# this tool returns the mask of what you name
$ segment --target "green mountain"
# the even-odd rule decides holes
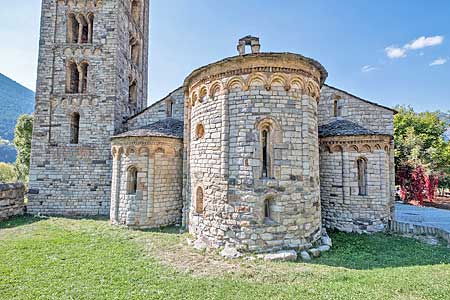
[[[7,162],[13,162],[15,159],[15,150],[12,145],[12,141],[14,137],[14,130],[17,118],[22,114],[31,114],[34,110],[34,101],[35,93],[23,86],[0,73],[0,161]]]

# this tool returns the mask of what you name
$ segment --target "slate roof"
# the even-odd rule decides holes
[[[340,136],[345,136],[368,135],[385,135],[372,130],[367,129],[353,122],[346,120],[336,120],[330,123],[323,125],[319,126],[319,137]]]
[[[179,120],[171,118],[167,118],[137,129],[128,131],[118,135],[117,135],[112,138],[133,137],[166,137],[183,139],[183,122]]]

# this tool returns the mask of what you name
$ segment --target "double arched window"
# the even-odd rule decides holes
[[[358,158],[356,162],[357,164],[357,170],[358,190],[358,194],[362,196],[366,196],[367,194],[367,160],[364,158]]]
[[[88,43],[92,43],[93,37],[94,15],[91,13],[87,15],[81,14],[76,15],[73,13],[69,13],[67,19],[67,42],[70,43],[81,44]]]
[[[130,195],[135,195],[137,191],[137,179],[138,171],[136,167],[134,166],[132,166],[128,168],[127,175],[127,194]]]
[[[66,93],[74,94],[83,93],[88,93],[88,74],[89,64],[85,61],[79,64],[71,60],[67,65],[66,70]]]

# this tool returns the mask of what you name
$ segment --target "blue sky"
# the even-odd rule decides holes
[[[314,58],[323,64],[329,73],[327,83],[372,101],[389,106],[399,104],[412,105],[417,111],[430,110],[450,110],[450,1],[362,0],[354,1],[235,0],[220,1],[202,0],[152,0],[151,7],[150,71],[149,102],[154,102],[182,84],[185,77],[194,69],[214,61],[236,54],[236,43],[239,38],[248,34],[260,36],[263,51],[283,51],[299,53]],[[40,4],[38,0],[4,1],[0,15],[0,72],[34,90],[38,44]]]

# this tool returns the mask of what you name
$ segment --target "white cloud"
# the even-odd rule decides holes
[[[439,58],[435,60],[429,64],[429,66],[433,66],[442,65],[446,63],[447,63],[448,59],[446,58]]]
[[[418,38],[410,43],[405,45],[404,48],[407,49],[414,50],[421,49],[427,47],[439,45],[444,41],[444,37],[443,36],[439,36],[427,37],[423,36]]]
[[[444,40],[444,36],[434,36],[428,37],[422,36],[406,44],[402,47],[392,46],[386,47],[385,50],[387,56],[392,59],[402,58],[407,56],[407,52],[410,51],[421,49],[442,44]],[[421,52],[419,55],[423,55]]]
[[[386,48],[385,47],[385,51],[388,57],[392,59],[405,57],[406,55],[406,49],[402,48],[394,47],[395,46],[391,46]]]
[[[378,70],[378,68],[374,66],[370,65],[366,65],[362,67],[361,70],[362,72],[366,73],[371,72],[377,70]]]

